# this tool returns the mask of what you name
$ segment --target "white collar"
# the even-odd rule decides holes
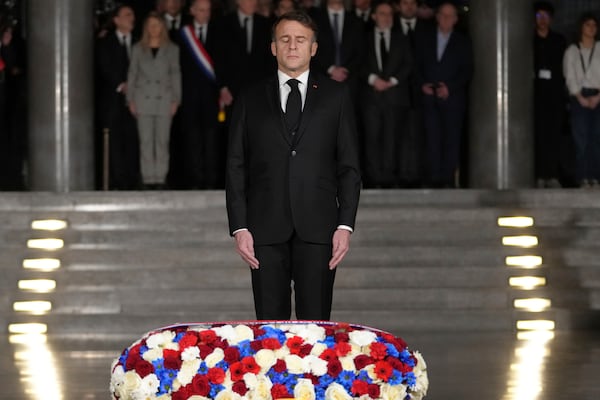
[[[278,69],[277,74],[278,74],[279,86],[282,86],[286,84],[289,79],[295,79],[297,80],[306,87],[307,87],[308,80],[309,74],[310,71],[308,70],[299,75],[297,78],[293,78]]]

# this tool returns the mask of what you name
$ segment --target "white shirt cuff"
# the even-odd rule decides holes
[[[239,232],[244,231],[248,231],[248,228],[241,228],[239,229],[238,229],[232,232],[232,236],[234,236]]]
[[[339,230],[346,230],[352,233],[353,232],[353,228],[349,226],[345,225],[338,225],[337,228]]]

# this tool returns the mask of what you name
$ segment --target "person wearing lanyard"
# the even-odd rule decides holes
[[[600,50],[596,41],[596,37],[598,29],[598,21],[593,14],[586,14],[580,19],[579,28],[579,42],[569,46],[564,56],[563,65],[567,87],[571,98],[571,125],[575,146],[575,176],[581,188],[599,187],[600,171]]]

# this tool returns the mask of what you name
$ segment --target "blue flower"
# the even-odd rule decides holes
[[[211,386],[209,394],[209,398],[215,398],[219,392],[223,391],[225,388],[223,385],[219,384],[213,384],[209,385]]]
[[[182,337],[185,336],[186,332],[184,331],[185,332],[181,332],[177,334],[173,340],[173,342],[178,343],[179,343]]]
[[[152,365],[154,366],[155,370],[155,371],[157,375],[164,370],[164,360],[163,358],[159,358],[157,359],[152,361]]]
[[[245,340],[238,343],[238,348],[240,352],[240,356],[243,358],[244,357],[251,356],[255,353],[254,352],[251,346],[251,342],[249,340]]]
[[[227,371],[229,368],[229,364],[225,361],[223,360],[221,361],[214,366],[218,368],[219,368],[225,371]]]
[[[265,325],[260,327],[265,331],[265,334],[261,335],[255,339],[260,340],[268,338],[276,338],[281,344],[285,343],[286,339],[285,333],[281,330],[273,327],[271,326]]]
[[[357,379],[364,381],[370,384],[374,383],[373,382],[371,378],[369,376],[367,372],[368,371],[363,370],[358,374]]]
[[[203,375],[207,374],[209,369],[207,365],[204,361],[202,361],[198,369],[197,374],[203,374]]]
[[[353,372],[349,371],[343,371],[338,377],[337,379],[340,384],[347,390],[349,391],[351,389],[353,382],[355,379],[355,375]]]
[[[409,372],[403,375],[404,378],[404,382],[410,387],[413,387],[416,383],[416,377],[413,372]]]
[[[119,358],[119,362],[124,368],[126,364],[126,361],[128,357],[130,350],[128,347],[122,354]]]
[[[414,367],[415,365],[415,361],[412,357],[411,353],[406,349],[405,349],[400,353],[399,357],[402,362],[407,365],[411,367]]]
[[[391,376],[388,381],[389,384],[394,385],[398,385],[402,383],[403,379],[402,373],[400,371],[394,370]]]
[[[387,350],[388,355],[397,358],[399,357],[399,353],[395,346],[393,344],[389,343],[385,343]]]

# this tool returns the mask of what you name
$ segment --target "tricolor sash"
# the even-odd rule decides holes
[[[197,37],[193,29],[193,25],[187,25],[181,29],[183,39],[190,50],[199,67],[205,74],[209,78],[214,81],[216,81],[216,75],[214,69],[214,63],[201,41]]]

